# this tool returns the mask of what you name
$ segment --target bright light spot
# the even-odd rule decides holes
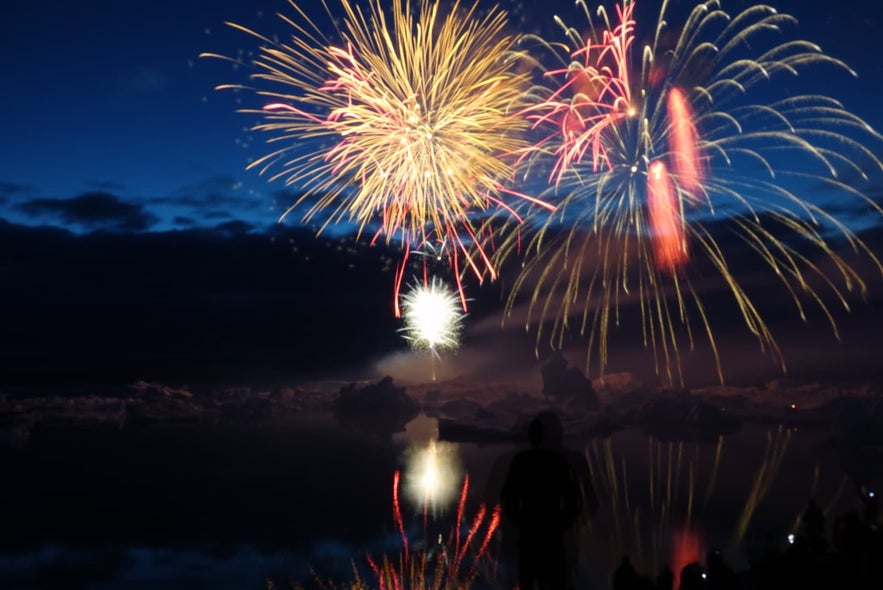
[[[417,284],[408,293],[403,296],[402,303],[405,339],[409,341],[412,347],[429,349],[434,352],[443,349],[455,349],[459,344],[459,338],[464,315],[456,292],[451,289],[441,281],[434,277],[429,284]]]
[[[431,511],[436,514],[444,510],[456,501],[462,478],[462,474],[456,444],[431,440],[427,443],[415,444],[408,449],[406,460],[407,464],[403,472],[404,494],[414,506]]]

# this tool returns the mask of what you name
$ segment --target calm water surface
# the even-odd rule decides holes
[[[4,533],[0,538],[0,588],[167,589],[258,590],[270,579],[285,587],[291,581],[310,580],[310,568],[324,576],[350,579],[353,563],[363,567],[366,555],[398,552],[399,542],[392,514],[392,484],[395,471],[412,469],[408,460],[434,437],[436,421],[421,415],[402,433],[385,436],[361,430],[323,415],[305,414],[283,420],[218,425],[164,424],[140,427],[45,425],[35,428],[28,444],[19,448],[0,446],[1,500]],[[568,440],[568,447],[585,452],[592,469],[601,507],[581,536],[581,573],[584,587],[605,588],[610,571],[626,552],[641,570],[651,572],[692,552],[717,545],[734,564],[743,564],[755,546],[783,541],[811,495],[832,514],[856,504],[852,477],[868,479],[863,466],[827,445],[824,432],[786,430],[773,425],[747,425],[739,433],[710,443],[662,442],[636,431],[621,431],[608,439]],[[454,463],[452,489],[459,491],[464,473],[470,477],[468,511],[495,497],[500,472],[517,445],[441,444]],[[402,510],[412,532],[423,527],[420,510],[404,494]],[[442,505],[426,526],[439,532],[448,530],[452,510]],[[506,564],[506,528],[497,535],[502,564]]]

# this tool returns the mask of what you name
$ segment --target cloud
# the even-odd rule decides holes
[[[184,185],[175,190],[171,195],[154,197],[149,200],[150,204],[163,205],[171,205],[201,209],[208,207],[212,207],[236,209],[244,206],[253,207],[257,205],[255,196],[243,190],[243,183],[241,179],[232,176],[222,175],[213,175],[200,182]]]
[[[780,275],[739,234],[733,220],[708,221],[704,227],[726,257],[727,268],[770,330],[789,371],[815,372],[853,371],[859,364],[869,368],[864,350],[883,321],[883,282],[879,265],[865,251],[854,252],[844,240],[832,240],[827,244],[833,256],[800,234],[768,218],[761,218],[765,228],[792,251],[787,255],[799,261],[800,278],[793,276],[782,261]],[[697,250],[684,275],[678,275],[690,328],[682,322],[673,281],[661,275],[658,282],[641,287],[634,272],[629,272],[629,293],[619,288],[610,303],[607,329],[610,370],[638,371],[637,367],[655,367],[647,327],[659,325],[653,309],[640,306],[640,289],[658,289],[674,330],[670,336],[676,339],[687,378],[699,376],[715,381],[714,361],[702,316],[703,312],[721,357],[725,377],[758,375],[773,376],[780,371],[770,347],[763,350],[743,315],[744,309],[717,267]],[[596,274],[605,260],[595,238],[590,233],[567,242],[567,258],[560,237],[551,232],[544,243],[539,264],[526,274],[508,315],[472,323],[472,330],[488,334],[499,332],[500,320],[508,328],[526,328],[533,337],[540,357],[547,355],[554,345],[571,352],[573,364],[584,365],[594,325],[595,336],[591,362],[597,368],[601,314],[603,290]],[[502,285],[517,285],[522,260],[515,256],[499,269]],[[878,226],[859,233],[871,253],[883,254],[883,233]],[[606,262],[620,261],[623,255],[622,240],[613,239]],[[579,292],[565,293],[565,285],[572,272],[578,272]],[[819,362],[824,355],[817,351],[829,351],[839,359],[837,367]],[[561,340],[553,329],[556,322],[567,322]],[[631,258],[628,269],[638,269],[643,262]],[[564,318],[560,309],[569,301],[570,313]],[[577,254],[584,245],[588,248],[578,265]],[[849,264],[855,275],[844,275],[846,267],[836,263]],[[787,256],[773,247],[770,251],[783,258]],[[594,279],[592,298],[586,298]],[[548,273],[544,283],[538,282],[543,273]],[[555,284],[555,277],[561,277],[564,284]]]
[[[118,182],[103,180],[89,182],[89,186],[96,192],[115,193],[125,192],[128,187],[124,184]]]
[[[5,182],[0,182],[0,205],[9,201],[9,200],[19,196],[26,195],[32,192],[33,188],[30,186],[21,184]]]
[[[200,225],[213,225],[212,220],[245,218],[251,221],[266,219],[268,225],[276,220],[275,215],[266,213],[271,207],[269,198],[265,196],[263,192],[247,189],[241,179],[225,175],[215,175],[198,182],[181,186],[169,194],[145,198],[141,202],[152,211],[159,212],[175,226]]]
[[[39,198],[22,203],[17,208],[32,218],[47,218],[56,219],[66,224],[77,226],[88,231],[98,229],[122,231],[145,231],[158,222],[158,218],[144,209],[141,205],[123,202],[116,196],[102,192],[90,192],[68,199]]]
[[[7,383],[131,382],[138,379],[185,383],[231,380],[271,381],[296,378],[364,378],[366,370],[419,379],[427,374],[426,356],[410,352],[398,331],[402,323],[392,315],[393,276],[401,251],[381,244],[371,247],[350,237],[317,236],[308,228],[273,225],[266,229],[235,221],[206,228],[188,228],[182,223],[171,231],[77,233],[53,227],[29,227],[0,221],[0,264],[9,278],[0,292],[0,306],[8,311],[0,344],[0,372]],[[874,340],[883,327],[883,283],[878,269],[860,268],[869,288],[867,302],[850,294],[851,312],[832,306],[841,340],[837,340],[825,315],[808,302],[804,321],[769,269],[759,268],[757,256],[743,258],[744,243],[721,236],[742,283],[750,287],[784,352],[791,377],[803,374],[848,376],[880,374]],[[535,322],[526,330],[525,300],[519,299],[511,317],[503,320],[502,303],[512,285],[514,268],[505,267],[498,281],[479,284],[465,276],[470,306],[459,351],[445,355],[438,367],[440,375],[536,377],[536,365],[550,355],[548,329],[538,342]],[[713,325],[728,382],[782,375],[748,330],[723,281],[707,269],[701,271],[695,283]],[[628,371],[649,382],[655,379],[652,352],[643,344],[639,308],[623,301],[618,325],[610,326],[610,372]],[[684,344],[681,349],[685,375],[696,383],[715,382],[714,364],[700,327],[695,327],[695,350]],[[578,319],[571,318],[573,331],[562,343],[570,363],[583,368],[589,335],[580,335]],[[873,252],[883,252],[883,234],[869,231],[861,234]]]
[[[324,228],[331,233],[347,232],[352,231],[354,224],[348,222],[344,212],[344,220],[340,220],[336,215],[338,204],[344,200],[343,195],[335,200],[333,206],[317,207],[320,200],[327,197],[327,193],[319,191],[311,193],[285,189],[274,192],[272,207],[280,216],[290,208],[295,207],[284,217],[284,223],[295,225],[307,224],[314,229]],[[365,226],[365,234],[373,235],[380,230],[380,222],[376,219]],[[305,219],[308,214],[310,219]]]
[[[0,581],[6,587],[33,588],[63,586],[71,588],[86,588],[98,586],[111,582],[135,562],[125,551],[118,549],[75,550],[61,551],[54,548],[44,548],[34,553],[17,554],[12,560],[6,558],[0,568]]]
[[[275,226],[270,231],[254,231],[248,224],[236,223],[210,228],[132,233],[98,231],[80,234],[53,227],[31,227],[0,221],[0,261],[7,278],[0,293],[0,307],[13,311],[4,321],[3,337],[0,341],[0,370],[6,385],[100,383],[130,383],[138,379],[184,383],[238,380],[262,382],[316,375],[338,375],[402,345],[391,305],[393,274],[386,260],[395,253],[382,248],[357,244],[351,239],[317,239],[306,229]]]
[[[186,216],[175,216],[172,221],[173,225],[180,227],[191,228],[196,227],[197,223],[196,219]]]
[[[249,233],[255,229],[253,225],[241,220],[233,220],[221,223],[215,226],[215,231],[222,234],[230,236],[243,235]]]

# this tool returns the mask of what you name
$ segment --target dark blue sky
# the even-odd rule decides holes
[[[206,51],[247,59],[257,48],[257,40],[222,24],[229,20],[269,34],[287,31],[274,12],[293,12],[285,0],[195,2],[187,0],[158,0],[151,2],[32,0],[12,0],[4,4],[0,38],[0,61],[5,83],[0,98],[0,127],[3,131],[3,156],[0,160],[0,217],[28,225],[50,223],[82,232],[119,222],[123,229],[154,230],[216,225],[229,220],[242,220],[259,227],[273,224],[289,201],[280,182],[270,184],[244,166],[264,153],[264,138],[247,131],[253,120],[235,112],[236,108],[261,106],[254,94],[213,90],[218,83],[248,83],[248,73],[223,62],[197,57]],[[837,80],[837,89],[822,87],[878,128],[883,128],[883,117],[877,103],[883,89],[883,66],[873,50],[883,32],[880,3],[844,0],[835,11],[828,3],[782,0],[774,5],[800,18],[799,36],[818,42],[827,53],[844,60],[859,72],[858,80]],[[541,10],[530,3],[504,2],[520,29],[554,30],[547,2]],[[583,22],[570,1],[561,0],[553,11],[578,27]],[[323,17],[319,2],[300,2],[309,13]],[[673,0],[674,9],[694,3]],[[746,2],[732,1],[723,6],[742,7]],[[637,4],[644,11],[657,2]]]
[[[273,227],[292,198],[281,183],[269,183],[245,165],[265,152],[264,138],[249,131],[250,120],[235,109],[262,106],[253,94],[213,90],[220,83],[248,83],[248,73],[222,61],[198,58],[204,51],[249,59],[258,41],[223,24],[229,20],[268,34],[286,32],[274,12],[292,12],[285,0],[237,1],[7,0],[0,11],[0,70],[4,75],[0,100],[0,238],[4,244],[2,306],[11,316],[4,329],[4,375],[10,382],[100,380],[109,362],[119,363],[115,380],[184,378],[196,355],[207,373],[225,362],[252,376],[278,367],[317,367],[361,321],[365,343],[349,342],[351,356],[371,356],[402,346],[389,310],[392,253],[348,254],[350,245],[330,239],[310,240],[311,233]],[[820,91],[841,99],[849,109],[882,130],[883,65],[876,50],[883,35],[883,2],[850,0],[833,3],[782,0],[773,4],[801,20],[797,36],[818,42],[826,53],[845,60],[860,76],[818,81]],[[570,0],[502,2],[518,29],[554,31],[553,12],[577,26],[583,21]],[[330,292],[362,292],[357,306],[344,297],[330,303],[321,295]],[[319,1],[301,2],[307,12],[322,15]],[[321,271],[304,261],[329,254]],[[673,10],[693,7],[693,1],[671,0]],[[750,3],[734,0],[723,4],[735,10]],[[304,353],[306,340],[324,343]],[[867,223],[846,208],[845,217]],[[366,308],[375,313],[365,328]],[[312,306],[327,307],[318,318]],[[473,322],[482,315],[478,303]]]
[[[229,68],[197,58],[201,52],[213,49],[235,52],[250,41],[224,26],[224,19],[260,21],[258,9],[251,2],[159,2],[137,3],[96,0],[83,3],[39,0],[5,3],[0,58],[7,82],[1,98],[5,151],[0,170],[0,185],[5,203],[3,216],[12,221],[28,223],[48,222],[75,229],[91,229],[86,211],[81,225],[76,224],[77,204],[49,203],[23,211],[16,206],[38,199],[73,199],[96,191],[116,197],[121,203],[106,213],[111,224],[115,213],[137,227],[135,217],[141,213],[143,226],[162,230],[173,226],[210,225],[237,218],[258,225],[271,224],[278,213],[272,209],[272,188],[244,170],[250,155],[244,119],[236,114],[235,95],[214,92],[214,85],[229,80]],[[112,204],[94,202],[95,209]]]

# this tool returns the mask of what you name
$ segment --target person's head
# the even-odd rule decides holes
[[[699,562],[691,562],[682,568],[680,576],[680,586],[681,590],[690,590],[703,588],[705,586],[706,574]]]
[[[528,428],[528,437],[532,446],[536,448],[546,447],[547,448],[556,448],[562,445],[563,430],[560,418],[555,412],[549,410],[540,413],[532,420]]]

